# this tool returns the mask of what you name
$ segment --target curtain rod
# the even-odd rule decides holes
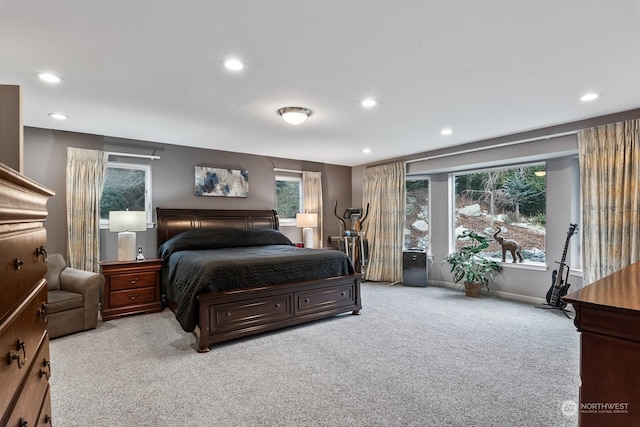
[[[498,148],[530,142],[559,137],[564,136],[577,134],[577,131],[570,131],[548,135],[503,143],[481,147],[474,148],[436,155],[432,156],[428,156],[416,159],[408,160],[404,163],[412,163],[422,161],[430,160],[464,154],[477,152],[491,149]]]
[[[130,153],[112,152],[107,152],[109,156],[129,157],[136,158],[143,158],[153,160],[157,160],[161,159],[160,156],[155,155],[135,154]]]
[[[304,171],[294,170],[278,168],[273,168],[274,171],[279,172],[299,173],[302,174],[303,172]]]

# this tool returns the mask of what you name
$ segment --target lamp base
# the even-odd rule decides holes
[[[118,232],[118,261],[131,261],[136,260],[137,251],[136,250],[136,232],[124,231],[126,232]]]
[[[313,236],[313,228],[308,227],[304,227],[303,230],[303,243],[305,248],[312,248],[314,247]]]

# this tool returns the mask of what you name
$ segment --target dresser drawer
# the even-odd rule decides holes
[[[25,376],[28,374],[29,368],[35,356],[45,331],[46,323],[43,318],[42,305],[47,303],[47,292],[46,281],[42,280],[37,289],[15,312],[15,316],[0,325],[0,413],[4,413],[8,403]]]
[[[110,292],[109,297],[110,306],[113,307],[123,306],[135,304],[150,303],[155,301],[155,287],[146,287],[113,292]]]
[[[7,426],[22,426],[21,422],[28,426],[33,426],[37,425],[42,404],[46,396],[49,383],[48,380],[51,374],[49,351],[49,345],[48,334],[43,339],[42,343],[34,359],[30,361],[31,364],[26,381],[17,401],[8,419]]]
[[[288,319],[293,316],[292,303],[292,294],[285,294],[266,297],[258,301],[254,300],[250,300],[212,306],[209,318],[212,322],[209,326],[210,333],[223,331],[229,329],[237,329],[240,327],[249,327],[256,324],[260,324]]]
[[[110,278],[110,290],[113,291],[137,288],[151,287],[155,286],[156,273],[153,271],[145,272],[117,275],[112,275]]]
[[[46,392],[44,400],[42,404],[38,418],[38,423],[37,421],[36,427],[52,427],[52,415],[50,390],[50,386],[48,386]]]
[[[354,285],[345,285],[343,286],[317,289],[306,292],[300,292],[296,293],[296,313],[300,314],[304,313],[319,312],[347,306],[354,305],[356,298],[356,291]]]
[[[38,255],[37,250],[46,245],[46,230],[40,227],[36,229],[23,231],[19,233],[13,233],[0,235],[0,295],[0,322],[6,317],[8,313],[21,299],[27,293],[44,277],[47,267],[44,256]]]

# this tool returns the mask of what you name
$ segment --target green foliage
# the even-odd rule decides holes
[[[146,194],[145,177],[145,172],[140,170],[110,167],[108,168],[101,200],[100,213],[101,218],[109,218],[109,211],[121,211],[125,210],[138,211],[145,211],[145,198]]]
[[[295,218],[296,214],[300,212],[300,181],[280,181],[276,181],[276,209],[280,218]]]
[[[454,284],[463,280],[469,283],[481,283],[488,288],[489,283],[494,280],[494,272],[500,272],[502,269],[501,265],[495,261],[487,259],[481,256],[480,253],[489,247],[489,238],[470,230],[467,230],[460,235],[456,237],[462,240],[471,239],[470,243],[462,247],[457,251],[446,256],[443,263],[448,263],[452,266],[450,271],[453,275]]]

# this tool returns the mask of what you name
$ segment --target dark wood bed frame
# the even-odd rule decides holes
[[[334,316],[346,312],[358,315],[361,308],[361,295],[360,291],[361,275],[355,274],[316,280],[225,291],[205,293],[198,295],[199,314],[197,327],[194,332],[199,352],[208,352],[212,344]],[[262,228],[279,229],[278,215],[275,210],[228,210],[172,209],[157,208],[157,238],[159,247],[167,240],[178,233],[195,228]],[[167,301],[170,307],[175,308],[175,302]]]

